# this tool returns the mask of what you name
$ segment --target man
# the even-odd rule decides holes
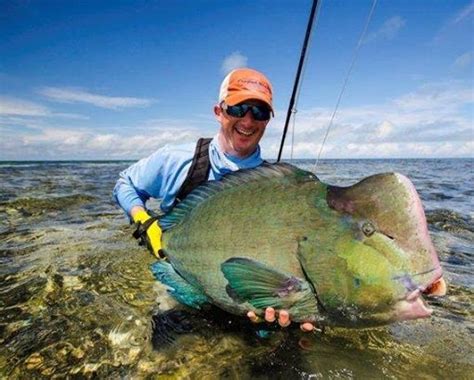
[[[214,114],[220,125],[218,133],[210,142],[205,152],[199,150],[199,144],[195,152],[177,147],[165,146],[148,157],[141,160],[121,173],[114,190],[115,199],[133,221],[143,227],[138,234],[145,237],[150,250],[159,258],[161,247],[161,231],[155,219],[150,216],[145,207],[145,203],[150,197],[162,199],[160,207],[165,214],[190,190],[189,183],[200,183],[189,175],[194,170],[197,161],[208,153],[209,170],[205,174],[204,180],[220,180],[225,174],[242,169],[254,168],[262,164],[259,143],[273,113],[271,84],[263,74],[253,69],[242,68],[234,70],[227,75],[221,84],[218,103],[214,107]],[[278,316],[278,322],[284,327],[290,324],[288,313],[282,310]],[[269,322],[275,321],[276,311],[268,307],[264,318]],[[302,324],[302,330],[310,331],[314,328],[312,324]],[[253,321],[259,320],[254,312],[249,312],[248,316]]]

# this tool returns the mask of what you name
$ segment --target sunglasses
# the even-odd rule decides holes
[[[222,103],[221,108],[230,116],[238,118],[242,118],[246,115],[248,111],[251,111],[252,117],[257,121],[267,121],[270,119],[272,111],[267,106],[261,105],[254,105],[243,103],[238,104],[233,106]]]

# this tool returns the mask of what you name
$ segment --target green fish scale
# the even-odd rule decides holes
[[[242,257],[253,258],[276,269],[304,278],[297,255],[299,241],[316,230],[315,225],[320,224],[321,214],[315,207],[315,199],[325,194],[325,186],[311,178],[296,175],[291,177],[263,178],[242,184],[226,189],[197,205],[182,222],[165,234],[166,250],[171,262],[180,272],[191,276],[217,304],[235,312],[236,307],[242,313],[248,309],[248,305],[238,306],[225,292],[227,281],[223,275],[220,267],[223,262],[232,257]],[[326,212],[330,212],[326,204]]]

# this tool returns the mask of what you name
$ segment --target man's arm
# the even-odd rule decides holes
[[[139,161],[120,173],[120,177],[114,189],[114,196],[117,202],[130,218],[132,208],[136,206],[146,209],[145,205],[148,198],[157,198],[161,199],[160,208],[164,214],[171,210],[175,202],[175,198],[185,179],[192,161],[193,154],[193,150],[186,147],[172,147],[165,146],[146,158]]]
[[[115,185],[113,193],[115,199],[119,206],[124,210],[127,215],[133,219],[132,210],[135,206],[144,210],[146,201],[151,197],[159,198],[162,187],[163,178],[162,173],[162,160],[158,151],[152,155],[139,161],[120,173],[120,177]]]
[[[124,211],[137,226],[134,237],[140,240],[141,244],[146,245],[155,256],[159,257],[161,248],[161,237],[162,233],[157,221],[149,215],[145,207],[146,201],[151,197],[160,198],[164,196],[164,188],[163,183],[165,180],[163,174],[167,172],[164,166],[168,161],[167,152],[163,149],[161,149],[150,156],[139,161],[120,173],[120,177],[114,189],[114,196],[117,202]]]

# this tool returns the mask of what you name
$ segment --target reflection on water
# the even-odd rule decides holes
[[[474,367],[472,336],[473,328],[473,286],[472,279],[474,230],[472,200],[474,181],[473,160],[343,160],[321,162],[316,173],[323,181],[335,184],[351,184],[369,174],[394,170],[410,176],[419,191],[426,207],[430,230],[449,284],[448,296],[430,301],[435,316],[427,320],[399,323],[383,328],[367,330],[328,329],[323,333],[305,334],[296,329],[262,333],[245,321],[214,312],[192,315],[178,307],[166,294],[166,289],[152,278],[148,267],[155,259],[130,238],[131,229],[111,198],[111,190],[119,171],[129,164],[124,162],[0,163],[0,335],[0,376],[16,378],[45,377],[75,375],[84,377],[194,377],[267,378],[271,377],[352,379],[357,378],[468,378]],[[299,166],[310,170],[312,161],[298,161]],[[158,313],[170,316],[167,320],[153,318]]]

